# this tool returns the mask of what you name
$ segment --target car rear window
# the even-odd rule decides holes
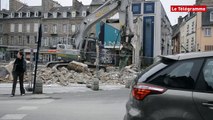
[[[187,60],[179,61],[174,64],[170,65],[166,68],[160,71],[156,74],[150,78],[145,81],[151,84],[153,84],[161,86],[168,88],[175,89],[179,89],[190,90],[194,88],[194,84],[195,84],[196,77],[199,71],[199,66],[201,66],[202,60],[203,59],[196,59],[192,60]]]
[[[162,60],[153,64],[147,68],[140,74],[138,78],[139,78],[138,82],[143,82],[147,80],[148,80],[148,78],[152,76],[154,74],[163,69],[167,67],[169,63]]]

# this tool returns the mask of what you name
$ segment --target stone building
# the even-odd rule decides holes
[[[67,7],[62,6],[58,3],[52,0],[42,0],[42,6],[29,6],[23,3],[18,0],[9,0],[9,10],[4,10],[6,9],[0,11],[0,60],[9,60],[15,58],[16,53],[20,49],[24,49],[27,58],[31,57],[30,56],[30,52],[33,52],[35,55],[37,44],[37,34],[39,25],[42,24],[43,35],[40,56],[40,61],[49,61],[57,59],[56,54],[56,45],[59,43],[71,43],[71,38],[77,30],[78,26],[84,17],[89,14],[89,6],[85,6],[80,2],[76,0],[73,0],[72,6],[65,6]]]
[[[197,13],[197,22],[196,31],[197,29],[196,36],[198,41],[197,45],[197,49],[200,51],[213,51],[213,40],[212,42],[213,36],[213,1],[211,0],[196,0],[196,4],[199,5],[206,5],[207,7],[207,12],[199,13],[201,12]]]
[[[188,13],[182,20],[182,22],[180,26],[180,45],[177,47],[180,47],[180,53],[190,52],[194,52],[198,51],[197,47],[196,30],[196,26],[197,22],[196,19],[197,15],[198,14],[190,12],[192,13]]]

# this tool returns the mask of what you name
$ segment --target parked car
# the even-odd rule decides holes
[[[200,52],[198,53],[190,53],[174,55],[166,56],[161,57],[161,60],[155,63],[148,68],[144,71],[132,82],[131,89],[130,97],[126,105],[126,114],[123,120],[213,120],[213,52]]]

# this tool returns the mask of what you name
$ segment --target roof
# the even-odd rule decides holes
[[[196,58],[211,57],[213,57],[213,51],[209,52],[199,52],[185,53],[174,55],[163,56],[159,56],[159,57],[173,60],[184,60]]]
[[[73,8],[73,6],[66,6],[64,7],[56,7],[52,8],[49,12],[69,12],[76,9]],[[80,12],[83,11],[88,11],[88,6],[84,6],[82,7],[76,11]]]
[[[56,7],[52,8],[49,12],[67,12],[72,10],[74,8],[71,6],[68,6],[64,7]]]
[[[10,14],[9,13],[11,12],[8,10],[4,9],[0,11],[0,13]]]
[[[89,5],[101,5],[105,2],[107,1],[105,0],[92,0],[91,4]]]
[[[27,5],[24,6],[16,12],[25,12],[29,11],[33,12],[38,11],[42,11],[42,7],[40,6],[25,6]]]
[[[180,31],[180,24],[176,24],[173,26],[172,27],[173,32],[172,37],[175,37]]]

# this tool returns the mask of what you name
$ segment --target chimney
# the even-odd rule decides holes
[[[20,0],[9,0],[9,10],[13,11],[17,11],[19,9],[23,6],[27,4],[22,3]]]
[[[52,0],[42,0],[42,10],[43,12],[47,12],[51,9],[55,7],[62,7],[59,3]]]
[[[179,16],[178,19],[178,25],[182,23],[183,20],[182,16]]]
[[[72,0],[72,5],[75,10],[77,10],[83,7],[83,6],[82,2],[80,2],[77,0]]]

